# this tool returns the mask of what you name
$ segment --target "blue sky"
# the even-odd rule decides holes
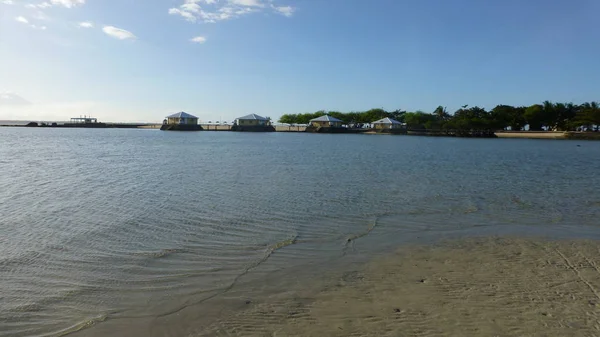
[[[369,0],[36,0],[0,0],[0,119],[37,119],[62,120],[82,114],[91,114],[103,121],[161,121],[165,115],[182,110],[197,115],[203,120],[229,120],[251,112],[276,118],[282,114],[326,110],[352,111],[374,108],[432,111],[437,105],[445,105],[451,112],[464,104],[493,108],[497,104],[528,105],[546,100],[579,102],[600,99],[599,29],[597,23],[600,1],[594,0]]]

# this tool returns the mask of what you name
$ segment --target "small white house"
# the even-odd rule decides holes
[[[254,114],[250,114],[245,116],[237,118],[235,121],[236,124],[240,126],[265,126],[270,125],[270,120],[267,118]]]
[[[396,120],[387,117],[382,119],[372,122],[374,128],[377,129],[397,129],[401,128],[405,125],[404,124]]]
[[[320,117],[316,118],[310,120],[310,125],[316,127],[342,127],[343,121],[334,117],[327,115],[325,115]]]
[[[180,112],[166,117],[165,122],[164,120],[163,124],[174,125],[179,125],[183,124],[188,125],[197,125],[198,123],[198,117],[192,115],[185,112]]]

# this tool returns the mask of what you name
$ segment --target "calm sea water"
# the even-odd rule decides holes
[[[432,138],[404,136],[389,136],[211,132],[183,133],[148,130],[81,130],[0,128],[0,336],[59,336],[83,329],[92,331],[114,319],[132,320],[167,316],[191,305],[226,294],[259,268],[283,274],[297,266],[334,266],[338,258],[350,255],[372,256],[398,244],[433,234],[440,236],[507,233],[600,238],[600,142]]]

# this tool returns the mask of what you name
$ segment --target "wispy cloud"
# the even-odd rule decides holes
[[[79,27],[86,28],[93,28],[94,26],[95,25],[91,22],[87,22],[88,21],[84,22],[80,22],[78,25]]]
[[[112,26],[104,26],[102,30],[106,34],[114,38],[121,40],[132,39],[136,39],[136,37],[132,32]]]
[[[85,4],[85,0],[50,0],[50,3],[53,5],[58,6],[62,6],[67,8],[71,8]]]
[[[29,4],[25,5],[25,7],[35,9],[42,9],[47,8],[52,6],[53,5],[48,2],[41,2],[43,3],[33,4]]]
[[[27,24],[29,23],[29,20],[22,16],[19,16],[15,18],[15,20],[22,23]]]
[[[294,13],[295,12],[295,8],[290,6],[272,6],[273,9],[278,13],[287,17],[291,17]]]
[[[256,7],[262,7],[266,6],[260,1],[262,0],[229,0],[229,3],[235,5],[243,6]]]
[[[50,1],[46,1],[39,3],[35,4],[31,3],[24,6],[30,8],[37,8],[42,9],[54,6],[58,6],[68,8],[73,8],[75,7],[84,5],[86,0],[48,0]]]
[[[195,37],[189,40],[192,42],[195,43],[202,44],[206,42],[206,38],[202,36],[199,36]]]
[[[32,28],[42,30],[46,30],[47,28],[47,27],[42,25],[42,26],[30,23],[30,21],[26,18],[22,16],[19,16],[15,18],[16,21],[27,25]]]
[[[172,15],[179,15],[181,16],[188,21],[195,22],[197,19],[195,12],[193,12],[183,9],[176,8],[172,8],[170,9],[169,9],[168,13]]]
[[[168,9],[168,14],[180,16],[186,20],[192,22],[199,22],[212,23],[237,18],[249,14],[264,11],[269,9],[274,12],[291,18],[296,8],[289,6],[276,6],[271,3],[275,0],[184,0],[183,4],[178,7]]]
[[[0,92],[0,106],[5,105],[29,105],[32,103],[17,94],[13,92],[8,91],[6,92]]]
[[[10,0],[4,0],[0,2],[7,5],[13,5],[14,3],[14,1]]]
[[[37,11],[31,15],[32,18],[38,20],[45,21],[49,21],[51,20],[50,17],[43,12],[41,11]]]

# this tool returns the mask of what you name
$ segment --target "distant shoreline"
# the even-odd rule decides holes
[[[532,139],[575,140],[600,140],[600,132],[585,132],[563,131],[494,131],[495,138]],[[101,123],[105,125],[100,128],[118,128],[141,129],[160,129],[161,124],[143,123]],[[291,132],[304,133],[307,127],[289,126],[283,126],[277,125],[275,128],[277,132]],[[435,136],[442,136],[455,137],[450,135],[443,135],[436,131],[422,130],[424,131],[407,130],[410,131],[406,135]],[[231,131],[229,125],[206,125],[204,131]],[[80,126],[51,125],[45,125],[33,126],[33,128],[92,128],[94,127]],[[15,124],[0,124],[0,127],[23,127],[32,128],[26,125],[27,121],[14,121]],[[373,129],[362,133],[371,135],[376,134],[382,134]],[[2,121],[5,123],[11,121]],[[469,137],[460,137],[463,138],[471,138]]]
[[[544,139],[587,140],[600,140],[600,132],[579,132],[567,131],[563,132],[559,131],[496,131],[495,134],[498,138],[510,138],[533,139]]]

